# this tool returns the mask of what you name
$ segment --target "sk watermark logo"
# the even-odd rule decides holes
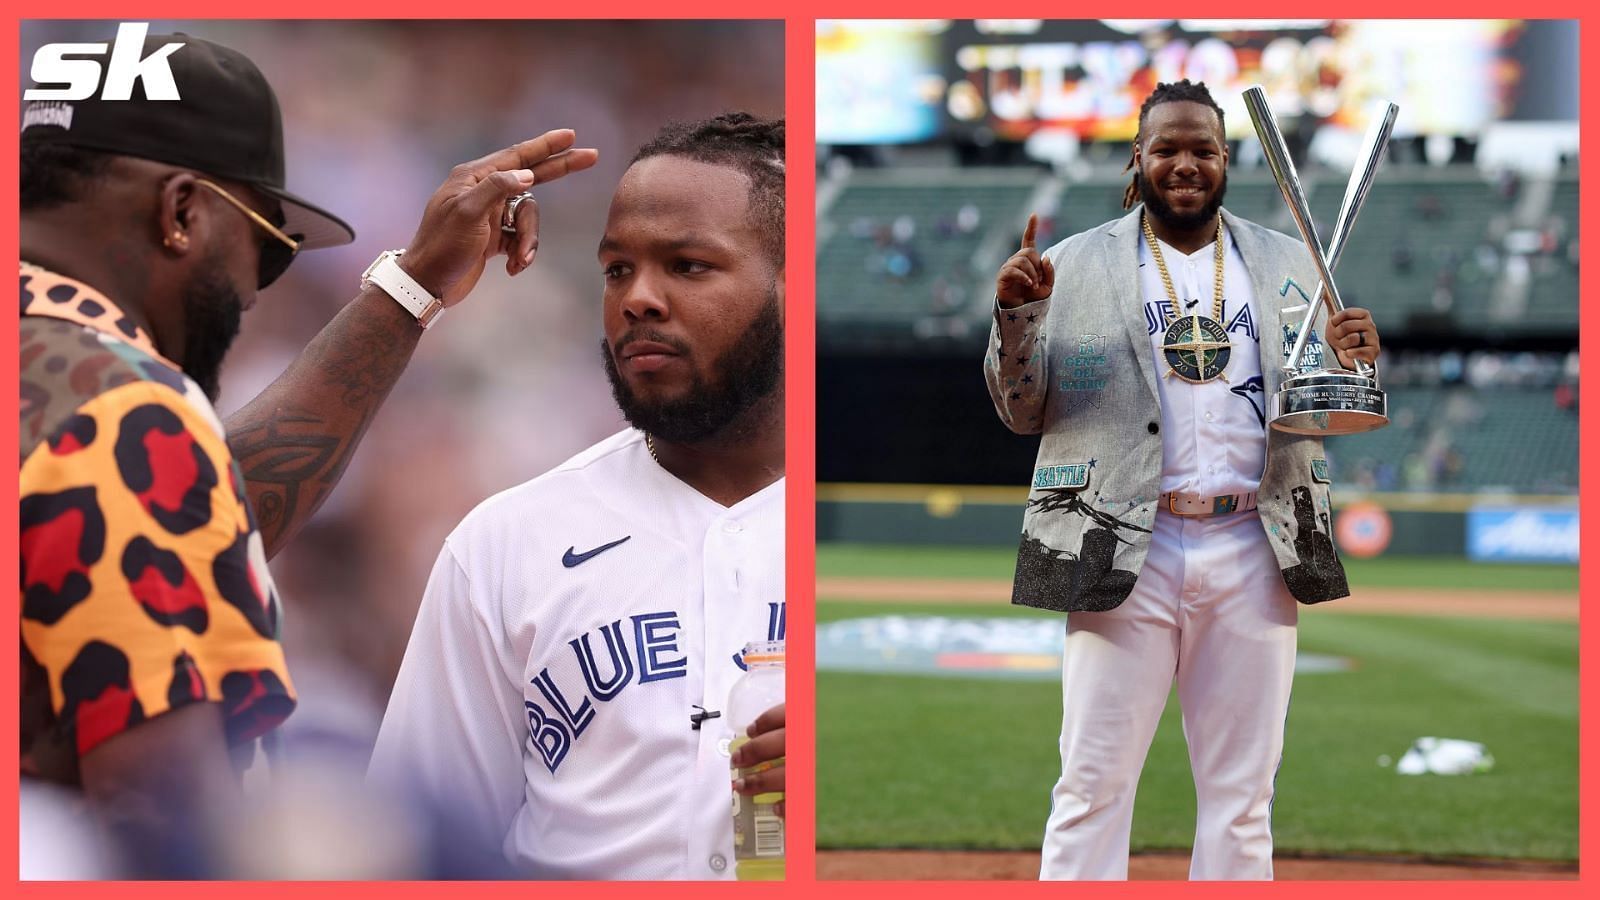
[[[144,40],[148,30],[148,23],[121,23],[113,43],[56,43],[43,46],[35,54],[30,75],[40,87],[25,90],[25,101],[70,101],[93,98],[98,88],[101,100],[130,100],[135,83],[142,82],[145,96],[151,100],[180,100],[168,59],[171,55],[186,44],[179,42],[167,44],[144,57]],[[80,57],[98,57],[106,54],[109,46],[110,52],[102,83],[102,65],[97,59]]]

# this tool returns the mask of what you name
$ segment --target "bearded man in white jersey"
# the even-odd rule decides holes
[[[1223,210],[1228,155],[1222,111],[1204,85],[1184,81],[1159,85],[1141,107],[1123,218],[1068,238],[1042,253],[1034,245],[1035,220],[1030,220],[1021,248],[1001,267],[985,373],[994,406],[1010,429],[1043,435],[1024,518],[1012,602],[1068,613],[1063,670],[1062,774],[1053,791],[1043,845],[1042,879],[1126,879],[1136,782],[1170,690],[1177,685],[1197,795],[1198,817],[1190,874],[1193,879],[1253,880],[1272,877],[1271,808],[1294,667],[1298,605],[1347,596],[1347,580],[1331,539],[1330,477],[1321,438],[1270,430],[1265,413],[1317,280],[1304,244]],[[1304,360],[1319,366],[1326,348],[1346,367],[1379,355],[1378,333],[1368,310],[1351,307],[1327,320],[1326,335],[1310,335]]]
[[[631,426],[545,474],[483,502],[450,536],[434,568],[375,749],[370,777],[448,808],[467,824],[462,838],[498,847],[521,875],[559,879],[721,879],[734,877],[729,762],[747,767],[784,756],[783,706],[763,714],[750,731],[722,716],[747,643],[784,638],[784,123],[734,112],[700,123],[670,126],[638,152],[615,193],[598,257],[605,282],[602,355],[617,403]],[[746,795],[784,789],[782,765],[734,785]],[[730,761],[729,745],[737,730],[753,736]]]

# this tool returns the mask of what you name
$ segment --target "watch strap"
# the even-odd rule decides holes
[[[381,289],[415,317],[421,327],[428,330],[444,311],[443,301],[433,296],[399,266],[398,259],[404,250],[390,250],[381,254],[363,274],[361,286],[373,285]]]

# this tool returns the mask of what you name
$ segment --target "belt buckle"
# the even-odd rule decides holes
[[[1167,506],[1170,513],[1182,517],[1203,517],[1211,513],[1203,511],[1197,511],[1188,508],[1180,509],[1178,504],[1183,503],[1186,507],[1194,505],[1190,500],[1201,501],[1196,495],[1184,495],[1179,492],[1172,492],[1167,495]]]

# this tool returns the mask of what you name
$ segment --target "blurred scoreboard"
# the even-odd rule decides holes
[[[1376,106],[1391,99],[1405,110],[1395,136],[1475,134],[1497,119],[1576,119],[1577,80],[1541,77],[1542,70],[1576,72],[1577,26],[1574,21],[1468,20],[1166,20],[823,20],[817,24],[817,140],[822,143],[908,143],[946,138],[1020,141],[1044,129],[1092,140],[1130,140],[1136,131],[1139,105],[1157,83],[1187,78],[1206,82],[1225,110],[1230,138],[1245,137],[1252,129],[1240,98],[1245,87],[1262,84],[1279,116],[1362,129]]]
[[[816,90],[817,142],[827,144],[878,144],[923,142],[943,134],[942,111],[946,79],[943,73],[943,39],[951,24],[943,20],[819,20],[816,24]]]

